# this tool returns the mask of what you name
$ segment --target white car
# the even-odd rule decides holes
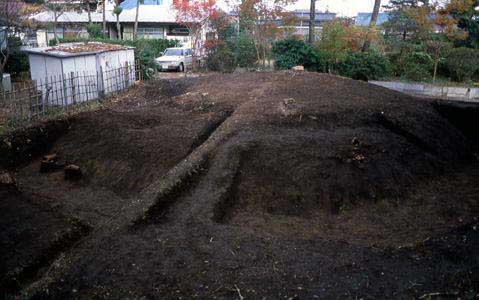
[[[158,65],[158,70],[178,70],[181,72],[185,71],[186,68],[191,68],[192,64],[192,50],[188,48],[167,48],[161,56],[155,59]]]

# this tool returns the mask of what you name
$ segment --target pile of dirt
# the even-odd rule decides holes
[[[421,180],[439,175],[453,164],[469,155],[465,137],[435,110],[431,103],[361,82],[322,74],[282,72],[280,73],[248,74],[223,76],[221,81],[211,77],[188,87],[188,93],[172,98],[178,103],[198,103],[199,99],[205,98],[211,103],[226,103],[236,106],[235,112],[215,135],[221,142],[214,141],[212,153],[227,152],[240,157],[235,179],[231,182],[233,194],[227,196],[229,203],[220,209],[236,209],[308,217],[313,210],[324,209],[336,213],[343,209],[365,201],[373,202],[386,198],[395,199],[410,187],[421,184]],[[231,159],[231,155],[217,155],[210,164],[224,165],[221,159]],[[232,216],[230,211],[219,214]]]
[[[113,99],[98,111],[85,113],[70,119],[44,141],[28,134],[10,135],[0,152],[7,151],[9,158],[5,164],[19,189],[0,194],[7,198],[2,207],[8,217],[0,224],[5,232],[12,232],[0,259],[14,263],[1,272],[8,272],[23,257],[44,257],[26,250],[12,249],[15,241],[25,242],[15,230],[23,225],[14,213],[16,209],[23,211],[29,239],[50,256],[16,283],[4,281],[10,290],[20,288],[34,299],[97,298],[164,299],[204,299],[421,298],[437,295],[475,296],[479,290],[477,283],[478,215],[479,164],[472,154],[475,150],[465,136],[445,116],[451,113],[434,102],[411,97],[365,83],[328,75],[304,72],[272,72],[222,75],[152,81],[118,99]],[[62,216],[68,216],[90,229],[88,237],[59,249],[49,235],[60,227],[71,228]],[[54,154],[61,165],[73,164],[82,169],[82,179],[66,182],[63,172],[40,173],[39,154]],[[31,223],[37,223],[46,234],[35,236]],[[461,119],[462,111],[454,111],[455,120]],[[47,272],[41,270],[53,260]]]

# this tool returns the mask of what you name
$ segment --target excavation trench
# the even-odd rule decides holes
[[[194,79],[191,84],[151,82],[128,97],[127,109],[118,108],[84,115],[42,151],[53,151],[84,168],[86,179],[75,183],[65,183],[60,174],[39,175],[35,165],[19,169],[21,188],[27,183],[47,200],[32,203],[41,206],[47,204],[97,222],[87,238],[65,253],[65,263],[30,286],[32,293],[55,299],[124,298],[177,299],[236,297],[238,289],[247,299],[296,297],[308,299],[318,295],[328,298],[344,297],[346,289],[366,298],[418,297],[432,291],[457,289],[453,279],[465,266],[477,266],[477,233],[471,231],[466,242],[459,234],[457,244],[442,238],[446,228],[454,228],[477,217],[477,163],[456,172],[442,172],[459,166],[468,151],[464,136],[472,140],[478,134],[469,128],[478,114],[469,111],[431,103],[364,83],[328,75],[304,72],[255,72]],[[443,253],[435,247],[417,251],[413,247],[397,252],[404,244],[415,245],[436,235],[437,241],[464,259],[462,265],[444,261]],[[48,218],[32,219],[31,214],[21,218],[39,224]],[[34,265],[38,271],[52,262],[48,256],[42,264]],[[63,250],[54,242],[46,247],[56,253]],[[26,272],[23,282],[27,283],[37,277]],[[60,220],[53,224],[46,222],[43,227],[62,227]],[[413,291],[410,281],[423,278]],[[15,249],[3,256],[7,261]],[[68,248],[74,239],[65,238]],[[104,230],[96,230],[105,223]]]

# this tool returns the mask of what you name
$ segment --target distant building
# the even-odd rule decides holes
[[[309,36],[309,27],[310,11],[307,9],[300,9],[293,11],[296,19],[295,30],[295,34],[305,37]],[[336,18],[336,13],[316,11],[315,16],[315,27],[317,31],[321,31],[324,23],[330,22]]]
[[[372,13],[358,13],[356,20],[355,25],[360,26],[369,26],[372,17]],[[382,13],[379,13],[378,18],[376,25],[380,26],[381,25],[389,21],[389,13],[385,12]]]

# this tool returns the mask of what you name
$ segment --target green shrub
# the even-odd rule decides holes
[[[103,35],[102,30],[102,25],[93,23],[87,25],[86,28],[89,35],[89,38],[102,38]]]
[[[25,52],[21,51],[22,43],[20,37],[9,37],[7,43],[9,50],[9,57],[5,66],[5,72],[10,73],[12,77],[17,77],[23,72],[29,72],[29,63],[28,56]]]
[[[434,61],[432,57],[427,53],[423,51],[416,51],[405,51],[401,54],[396,55],[391,57],[391,61],[393,62],[394,70],[395,75],[406,79],[420,82],[423,81],[427,81],[431,79],[434,66]]]
[[[235,56],[237,62],[240,67],[250,67],[256,65],[257,61],[257,56],[256,51],[254,45],[254,40],[250,37],[241,33],[236,42]]]
[[[293,39],[287,39],[276,42],[273,46],[273,52],[275,60],[275,64],[277,69],[288,69],[294,66],[298,65],[302,65],[306,68],[310,70],[317,70],[319,58],[317,53],[312,46],[301,40]]]
[[[208,55],[206,60],[207,68],[212,71],[227,72],[233,72],[237,66],[235,57],[231,51],[226,47],[221,47],[221,48],[211,51]]]
[[[388,59],[383,55],[374,51],[369,51],[367,52],[351,52],[342,60],[336,64],[335,68],[339,75],[352,78],[358,80],[375,80],[387,77],[390,73],[390,68]]]
[[[454,48],[449,54],[446,58],[445,63],[445,67],[453,80],[461,82],[465,81],[476,80],[479,78],[479,50],[470,48]]]

